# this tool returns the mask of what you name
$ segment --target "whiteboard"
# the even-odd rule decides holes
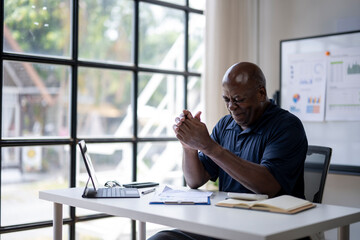
[[[333,149],[331,166],[346,166],[346,169],[353,169],[356,173],[360,168],[360,31],[350,32],[308,37],[304,38],[284,40],[280,42],[281,57],[280,72],[281,79],[280,84],[280,103],[281,107],[291,112],[302,120],[310,145],[328,146]]]

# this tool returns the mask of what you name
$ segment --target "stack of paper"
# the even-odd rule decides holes
[[[165,186],[162,192],[155,194],[153,198],[150,202],[150,204],[205,204],[209,205],[210,203],[210,197],[212,194],[212,192],[207,192],[199,190],[190,189],[182,190],[177,189],[173,189],[167,186]]]

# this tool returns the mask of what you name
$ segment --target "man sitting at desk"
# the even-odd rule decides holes
[[[210,137],[205,124],[200,119],[201,111],[194,116],[186,109],[175,119],[174,132],[182,145],[184,154],[182,165],[185,179],[190,188],[199,188],[209,180],[215,181],[219,178],[219,191],[266,194],[270,197],[286,194],[304,198],[304,163],[308,145],[306,135],[302,123],[297,117],[275,105],[273,101],[268,99],[266,89],[266,80],[261,70],[257,65],[246,62],[241,62],[230,67],[226,72],[222,81],[223,99],[230,114],[223,117],[215,126]],[[151,240],[175,239],[200,240],[211,238],[177,230],[160,232],[154,235]]]

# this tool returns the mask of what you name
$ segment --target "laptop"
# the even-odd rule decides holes
[[[100,187],[99,183],[96,176],[95,170],[92,163],[90,156],[88,152],[86,144],[84,140],[80,140],[78,144],[81,152],[82,157],[84,161],[89,178],[86,184],[82,197],[87,198],[139,198],[140,196],[138,189],[134,188],[122,188],[116,187],[106,188]],[[93,187],[88,187],[90,182]]]

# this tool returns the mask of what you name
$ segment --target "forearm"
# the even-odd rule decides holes
[[[237,156],[231,152],[214,142],[212,144],[202,151],[209,157],[221,168],[226,172],[233,178],[242,184],[247,188],[256,193],[260,193],[270,195],[268,196],[273,196],[279,192],[281,188],[278,182],[268,170],[265,166],[264,166],[247,161]]]
[[[193,149],[188,149],[184,148],[184,152],[182,166],[184,175],[186,182],[190,188],[197,188],[201,186],[206,183],[209,179],[209,176],[198,157],[198,151]]]

